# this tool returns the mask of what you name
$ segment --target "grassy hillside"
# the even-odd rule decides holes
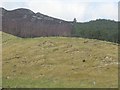
[[[53,88],[57,87],[60,88],[67,87],[74,88],[72,87],[84,88],[107,87],[105,88],[117,87],[118,85],[118,64],[117,60],[118,60],[117,54],[118,56],[117,44],[104,41],[89,39],[78,38],[62,37],[53,37],[27,38],[25,39],[12,36],[8,34],[3,33],[3,42],[2,40],[3,48],[3,52],[2,50],[3,56],[3,78],[2,76],[3,82],[3,87],[12,87],[12,88],[16,87],[21,88],[21,87],[44,88]]]

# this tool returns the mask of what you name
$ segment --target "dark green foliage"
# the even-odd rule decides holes
[[[108,41],[118,43],[118,22],[109,20],[101,19],[97,19],[96,21],[92,21],[84,23],[74,23],[74,28],[72,32],[72,36],[75,37],[80,37],[85,38],[96,39]]]

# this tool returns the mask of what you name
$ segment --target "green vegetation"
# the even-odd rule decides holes
[[[118,44],[113,43],[109,42],[92,39],[75,38],[65,37],[54,37],[26,38],[20,38],[4,33],[3,34],[2,46],[3,52],[2,50],[3,56],[2,62],[3,68],[3,78],[2,76],[3,82],[3,87],[20,88],[61,88],[65,87],[74,88],[97,88],[101,87],[108,88],[118,87],[118,56],[117,58],[118,52]]]
[[[75,37],[79,37],[92,39],[96,39],[108,41],[118,43],[118,22],[107,20],[101,19],[99,19],[97,20],[84,23],[74,23],[74,29],[72,33],[72,36]]]

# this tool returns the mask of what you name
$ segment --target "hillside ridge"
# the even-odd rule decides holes
[[[35,13],[32,11],[28,9],[22,8],[20,8],[12,10],[7,10],[3,8],[1,8],[1,9],[3,13],[1,13],[2,19],[2,31],[19,37],[28,38],[40,37],[55,36],[75,37],[89,38],[102,40],[109,41],[113,42],[118,43],[118,22],[113,20],[104,19],[100,19],[92,20],[88,22],[85,22],[67,21],[60,19],[56,18],[40,13],[39,12]]]
[[[31,37],[48,36],[70,36],[72,28],[72,24],[69,22],[59,19],[54,18],[40,13],[35,13],[32,11],[28,9],[24,9],[22,8],[8,11],[2,8],[2,19],[3,24],[2,27],[3,25],[2,31],[8,33],[18,36],[23,37]]]

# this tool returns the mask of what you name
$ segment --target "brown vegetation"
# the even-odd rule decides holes
[[[3,10],[2,20],[3,19],[2,27],[3,25],[2,30],[3,31],[10,34],[21,37],[31,37],[48,36],[69,36],[71,35],[71,31],[73,27],[72,28],[72,23],[58,19],[47,16],[39,13],[35,13],[29,10],[25,9],[18,9],[14,10],[11,11]]]

